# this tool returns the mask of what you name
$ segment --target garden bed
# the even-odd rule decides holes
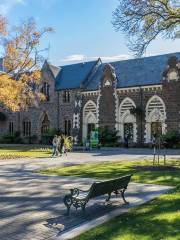
[[[138,170],[153,171],[162,171],[166,170],[169,171],[180,171],[180,167],[168,165],[145,165],[141,166],[135,165],[137,166],[132,166],[132,169]]]

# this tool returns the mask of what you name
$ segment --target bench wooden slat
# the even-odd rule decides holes
[[[124,189],[126,189],[131,177],[132,176],[128,176],[130,175],[115,179],[113,179],[108,181],[104,181],[99,183],[95,183],[91,186],[90,190],[89,199],[92,198],[96,197],[109,193],[119,190]]]
[[[105,200],[109,201],[111,196],[112,195],[110,194],[114,192],[115,194],[120,193],[126,205],[128,203],[125,198],[124,193],[127,188],[128,184],[130,181],[132,175],[131,174],[129,175],[123,176],[119,178],[98,182],[93,183],[90,188],[89,191],[83,191],[79,189],[75,188],[76,189],[71,189],[71,194],[69,194],[64,197],[64,204],[65,204],[67,208],[67,212],[69,215],[70,208],[72,204],[75,208],[77,208],[81,207],[83,211],[85,211],[85,207],[87,203],[90,199],[95,198],[102,195],[108,194],[108,199]]]

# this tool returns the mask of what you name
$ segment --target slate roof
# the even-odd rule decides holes
[[[90,78],[92,79],[89,79],[89,83],[86,87],[86,90],[95,90],[99,89],[99,84],[101,80],[102,77],[105,64],[101,64],[98,68],[94,75]]]
[[[115,72],[117,79],[117,86],[118,88],[129,87],[146,85],[161,84],[162,82],[162,75],[168,63],[168,59],[173,56],[176,56],[179,60],[180,58],[180,52],[178,53],[174,53],[156,56],[147,57],[136,59],[125,60],[121,61],[113,62],[109,63],[115,68]],[[102,64],[92,78],[88,86],[87,85],[87,90],[97,90],[103,73],[103,69],[105,65],[106,64]]]
[[[109,63],[114,67],[117,80],[117,88],[140,86],[148,85],[161,84],[162,82],[162,75],[168,63],[169,58],[175,56],[180,60],[180,52],[178,53],[172,53],[163,55],[147,57],[136,59],[132,59],[114,62]],[[106,63],[99,64],[99,60],[96,61],[94,61],[83,63],[74,64],[61,67],[61,69],[58,74],[56,78],[56,90],[79,88],[83,82],[88,82],[84,85],[86,90],[90,91],[93,90],[98,90],[100,81],[103,74],[103,70]],[[94,69],[94,66],[98,66],[96,71],[92,74],[92,69]],[[88,77],[88,81],[85,81],[87,78]]]
[[[96,65],[97,61],[90,61],[92,62],[88,62],[75,64],[64,66],[62,66],[60,71],[56,78],[56,90],[58,90],[78,88],[79,88],[84,80],[88,77],[92,70],[95,65]]]
[[[117,87],[123,87],[136,86],[145,85],[158,84],[162,83],[163,73],[165,69],[168,64],[168,59],[173,56],[176,56],[179,60],[180,58],[180,53],[173,53],[171,54],[162,55],[156,56],[148,57],[124,61],[111,63],[114,68],[115,68],[115,72],[118,80]]]

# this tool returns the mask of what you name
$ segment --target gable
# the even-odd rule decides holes
[[[56,90],[70,89],[75,88],[80,88],[82,83],[86,80],[93,69],[97,63],[97,61],[90,61],[92,62],[88,62],[75,64],[64,66],[61,67],[61,71],[59,73],[56,78]]]

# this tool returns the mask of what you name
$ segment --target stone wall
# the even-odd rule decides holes
[[[65,128],[64,123],[65,120],[70,120],[72,124],[71,124],[73,127],[73,116],[75,109],[75,104],[76,96],[79,91],[79,89],[72,89],[74,90],[69,89],[70,93],[70,102],[63,102],[63,90],[58,92],[59,104],[59,117],[58,128],[62,131],[64,132]]]
[[[45,114],[47,114],[50,124],[50,128],[54,128],[62,130],[64,133],[64,120],[71,120],[72,129],[71,133],[76,142],[82,140],[83,122],[83,110],[86,103],[90,100],[95,103],[97,112],[97,126],[108,126],[109,128],[118,130],[121,123],[119,118],[120,114],[119,109],[124,99],[128,98],[134,104],[133,106],[138,107],[142,109],[142,115],[135,115],[136,123],[136,143],[146,142],[147,127],[146,108],[148,102],[153,96],[157,96],[161,98],[165,105],[166,116],[165,117],[164,128],[166,131],[175,130],[180,130],[180,62],[175,58],[171,58],[167,64],[167,66],[162,76],[162,84],[156,85],[122,88],[116,89],[116,76],[113,68],[108,64],[105,66],[100,83],[100,88],[95,91],[86,91],[79,88],[77,89],[69,89],[70,93],[70,102],[63,102],[63,90],[58,92],[55,91],[55,82],[53,74],[46,64],[44,66],[42,70],[42,84],[45,82],[49,84],[50,88],[50,101],[41,102],[38,107],[31,107],[27,110],[19,113],[12,113],[6,110],[8,118],[7,122],[3,123],[0,123],[0,135],[7,133],[9,129],[9,122],[14,122],[14,131],[22,131],[23,121],[27,120],[31,121],[31,135],[37,135],[40,140],[42,122]]]
[[[169,59],[167,67],[163,75],[163,91],[162,93],[164,101],[166,106],[167,114],[167,126],[168,130],[179,130],[180,132],[180,60],[179,62],[176,58],[173,58]],[[172,72],[177,73],[177,77],[175,73],[174,76],[174,80],[173,77],[171,79],[170,72],[171,74],[174,73]]]
[[[9,122],[13,122],[14,124],[14,132],[19,131],[21,132],[21,136],[23,137],[23,121],[30,121],[31,123],[31,136],[35,135],[39,136],[38,137],[40,141],[41,131],[41,126],[44,115],[47,114],[50,122],[50,128],[57,128],[58,126],[58,114],[57,116],[58,102],[57,93],[55,90],[55,82],[52,73],[48,67],[48,65],[44,65],[43,69],[42,70],[42,74],[41,85],[45,82],[49,84],[50,88],[50,100],[41,102],[38,106],[34,107],[30,107],[26,110],[19,112],[14,113],[7,111],[6,111],[8,118],[6,124],[4,124],[3,131],[0,132],[1,136],[9,132]]]

